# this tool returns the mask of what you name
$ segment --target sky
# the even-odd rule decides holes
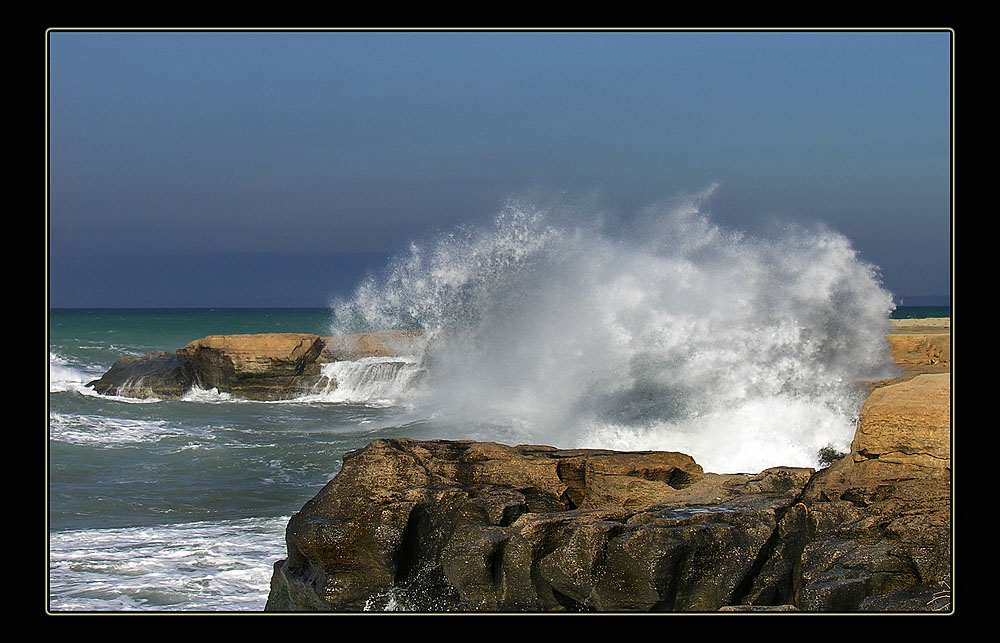
[[[48,294],[50,307],[324,307],[332,297],[349,295],[360,278],[431,231],[490,220],[512,195],[595,197],[610,212],[628,213],[671,196],[719,185],[708,206],[714,222],[751,232],[771,220],[820,222],[849,237],[861,258],[879,267],[885,287],[905,304],[947,299],[951,293],[952,213],[952,33],[945,31],[459,31],[63,31],[47,33],[48,97]]]

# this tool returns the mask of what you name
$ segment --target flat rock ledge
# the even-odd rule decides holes
[[[510,612],[587,611],[783,612],[942,611],[951,610],[950,451],[950,374],[925,374],[875,390],[865,406],[851,453],[821,471],[778,466],[755,475],[706,473],[688,455],[663,452],[624,452],[458,441],[377,440],[345,456],[342,471],[291,519],[286,531],[287,558],[275,563],[267,611],[359,611],[368,610]]]
[[[921,374],[951,372],[951,320],[947,318],[931,318],[929,319],[911,319],[891,320],[887,341],[894,364],[900,371],[901,377],[871,384],[875,387],[908,379]]]
[[[388,331],[337,337],[322,337],[314,334],[282,333],[243,335],[215,335],[196,340],[173,353],[155,351],[143,356],[120,358],[102,377],[87,384],[100,394],[140,398],[177,399],[194,388],[211,389],[243,399],[265,401],[288,399],[312,392],[318,385],[327,384],[321,373],[321,365],[332,361],[407,355],[419,350],[420,331]]]

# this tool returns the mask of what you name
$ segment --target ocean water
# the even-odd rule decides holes
[[[54,309],[49,311],[48,473],[48,604],[50,611],[260,611],[265,605],[273,563],[285,557],[284,530],[288,518],[339,471],[343,454],[381,437],[456,437],[495,438],[504,432],[484,425],[465,431],[422,414],[397,397],[419,370],[414,360],[364,360],[328,369],[342,386],[287,402],[257,402],[232,399],[215,391],[195,391],[182,400],[145,400],[98,396],[85,384],[100,377],[118,357],[142,355],[154,349],[173,350],[205,335],[268,332],[312,332],[328,336],[332,319],[330,309]]]
[[[856,382],[893,374],[884,340],[891,316],[903,316],[879,281],[877,268],[860,260],[847,239],[825,228],[783,228],[765,236],[722,229],[703,212],[703,194],[650,207],[624,226],[606,227],[600,218],[510,203],[488,227],[457,229],[414,246],[357,287],[353,296],[316,309],[54,309],[49,311],[48,444],[48,604],[50,611],[259,611],[265,605],[273,563],[283,557],[286,520],[340,470],[343,454],[381,437],[459,438],[578,447],[675,450],[691,454],[709,472],[754,472],[776,465],[818,466],[821,447],[847,450],[864,396]],[[193,391],[180,401],[97,396],[86,384],[104,373],[118,357],[175,349],[206,335],[271,332],[312,332],[323,336],[382,329],[425,328],[427,344],[406,359],[369,359],[325,367],[340,386],[283,402],[245,402],[214,391]]]
[[[891,314],[891,319],[914,319],[937,318],[947,318],[951,316],[951,310],[950,306],[929,306],[923,305],[919,306],[899,305]]]

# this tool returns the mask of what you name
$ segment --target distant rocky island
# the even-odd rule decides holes
[[[849,454],[831,454],[832,465],[820,470],[776,466],[756,474],[707,473],[688,455],[665,452],[629,452],[461,441],[378,440],[345,456],[341,472],[291,519],[286,531],[287,559],[275,562],[267,611],[349,611],[374,610],[514,612],[585,611],[617,612],[660,611],[948,612],[952,608],[952,560],[951,348],[949,320],[893,320],[888,342],[901,377],[872,383]],[[119,360],[104,377],[90,384],[100,393],[177,397],[196,384],[252,399],[284,399],[316,385],[324,361],[406,353],[418,336],[414,331],[335,338],[295,334],[207,337],[177,351]]]

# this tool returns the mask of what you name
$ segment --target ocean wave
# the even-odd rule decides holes
[[[193,385],[180,399],[185,402],[214,403],[244,402],[246,401],[234,397],[230,394],[226,392],[220,392],[217,388],[205,389]]]
[[[686,451],[708,469],[721,472],[733,467],[757,471],[775,465],[816,466],[819,448],[849,443],[864,395],[857,382],[884,377],[892,371],[885,338],[893,305],[891,294],[882,288],[877,268],[861,259],[847,238],[823,226],[778,226],[763,236],[718,226],[706,213],[710,190],[658,204],[637,213],[626,225],[588,207],[542,207],[511,201],[487,228],[462,227],[428,243],[418,244],[360,285],[351,299],[333,301],[334,334],[419,325],[427,330],[426,375],[421,382],[427,409],[454,417],[526,427],[529,439],[562,447],[660,448]]]
[[[83,363],[76,361],[57,353],[50,352],[48,374],[50,393],[73,391],[86,394],[86,383],[99,377],[103,371],[99,365]]]

